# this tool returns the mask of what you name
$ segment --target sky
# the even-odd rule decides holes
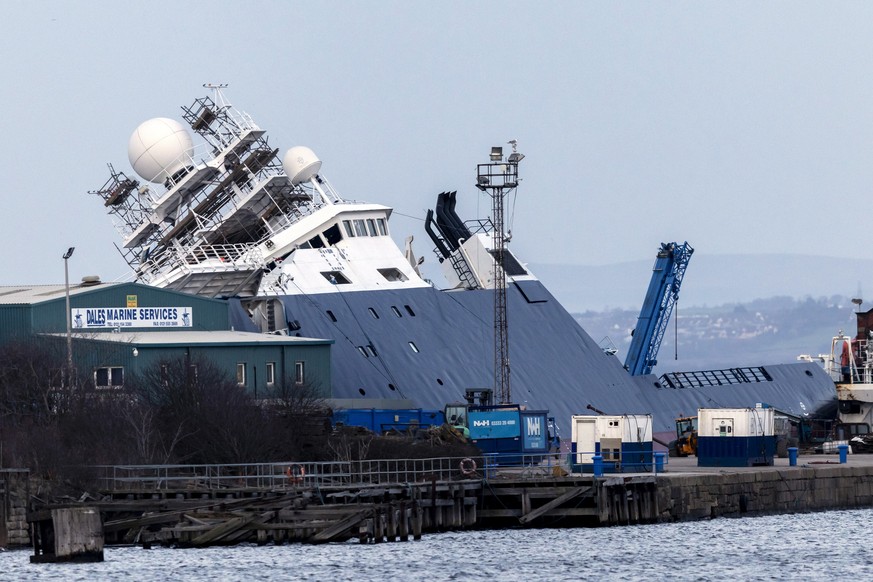
[[[0,221],[0,285],[63,282],[63,252],[76,246],[69,264],[71,282],[91,274],[113,281],[129,271],[113,245],[120,241],[95,191],[109,178],[106,163],[128,172],[127,142],[136,125],[152,117],[182,118],[180,108],[209,93],[203,83],[228,83],[225,96],[267,130],[273,147],[310,146],[323,161],[322,173],[344,197],[393,206],[392,235],[399,244],[411,233],[428,270],[436,265],[422,220],[442,190],[458,190],[458,212],[464,220],[488,215],[491,201],[475,190],[476,164],[486,162],[490,148],[515,138],[526,157],[520,165],[521,185],[507,202],[510,248],[523,261],[538,264],[606,265],[653,258],[661,241],[689,241],[700,258],[728,254],[795,254],[863,259],[871,257],[867,219],[873,172],[873,4],[860,2],[712,2],[348,1],[31,1],[5,0],[0,64]]]

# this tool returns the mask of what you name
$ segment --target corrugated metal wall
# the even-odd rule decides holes
[[[113,307],[120,308],[128,306],[128,296],[135,297],[136,307],[191,307],[193,327],[187,328],[175,328],[194,331],[229,330],[228,315],[228,307],[225,301],[199,297],[138,284],[126,284],[106,286],[95,286],[92,290],[71,295],[70,302],[72,308]],[[65,305],[65,297],[46,302],[34,304],[32,308],[32,333],[59,332],[66,332]],[[174,328],[162,328],[161,331],[172,331]],[[7,306],[0,306],[1,314]]]

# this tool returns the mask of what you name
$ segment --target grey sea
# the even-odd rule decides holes
[[[417,542],[364,545],[350,543],[315,546],[243,546],[195,550],[163,548],[149,550],[133,547],[107,548],[103,564],[29,564],[29,551],[0,552],[0,577],[4,580],[54,580],[77,581],[125,580],[355,580],[625,580],[873,580],[873,545],[869,540],[873,509],[867,509],[670,524],[584,529],[552,529],[457,532],[427,535]]]

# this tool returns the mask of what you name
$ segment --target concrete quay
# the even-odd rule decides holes
[[[849,455],[846,464],[840,464],[838,455],[799,455],[796,466],[790,466],[788,459],[775,458],[773,466],[753,467],[698,467],[696,457],[670,458],[664,472],[654,475],[657,515],[655,521],[680,521],[729,516],[779,514],[839,509],[873,507],[873,455]],[[652,479],[653,474],[604,476],[602,488],[621,486],[621,482]],[[610,516],[609,522],[616,523],[615,516]]]

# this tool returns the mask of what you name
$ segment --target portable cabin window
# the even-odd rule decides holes
[[[246,363],[238,363],[236,370],[236,376],[237,384],[241,386],[246,385]]]
[[[387,230],[386,223],[385,219],[379,218],[381,219],[377,219],[377,223],[379,232],[381,236],[387,236]]]
[[[352,226],[351,221],[347,220],[343,220],[343,225],[347,236],[351,238],[356,236],[354,230]]]
[[[267,386],[273,386],[275,383],[275,362],[266,362],[266,382]]]
[[[301,361],[297,361],[295,364],[295,384],[300,385],[305,382],[305,362]]]
[[[342,236],[340,230],[339,224],[335,224],[327,229],[322,233],[329,246],[330,245],[334,245],[342,240]]]
[[[94,379],[96,388],[103,389],[107,389],[122,388],[124,381],[124,371],[123,367],[101,367],[94,370]]]
[[[373,237],[377,236],[375,221],[374,219],[367,219],[367,223],[368,231],[370,236]]]

